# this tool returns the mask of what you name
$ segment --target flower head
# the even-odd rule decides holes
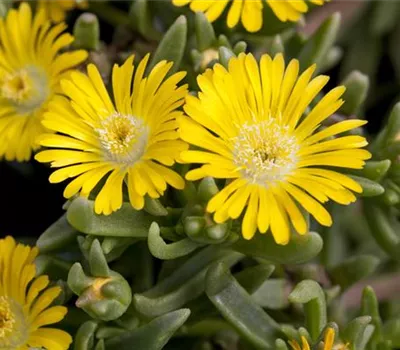
[[[86,59],[87,53],[81,50],[59,54],[59,51],[71,43],[74,39],[70,34],[62,33],[66,27],[65,22],[52,27],[42,11],[32,18],[31,7],[23,2],[18,9],[11,9],[5,19],[0,19],[0,55],[1,59],[0,70],[0,157],[4,156],[8,160],[15,160],[22,161],[30,159],[32,151],[39,147],[35,140],[37,136],[45,130],[40,122],[49,102],[60,92],[59,83],[60,79],[68,74],[72,68]]]
[[[51,167],[62,167],[50,176],[50,181],[54,183],[60,182],[72,177],[77,177],[65,188],[64,197],[69,198],[79,193],[87,197],[102,179],[107,178],[95,200],[95,212],[107,215],[121,207],[123,199],[123,188],[126,184],[131,205],[136,209],[143,208],[145,195],[155,198],[161,197],[169,184],[178,189],[184,188],[184,181],[180,176],[168,167],[173,165],[181,152],[187,148],[187,144],[178,139],[177,124],[176,118],[183,113],[177,110],[184,102],[184,98],[187,93],[187,86],[176,87],[186,74],[181,72],[172,75],[163,82],[173,63],[162,61],[157,64],[145,79],[144,72],[149,58],[148,54],[139,64],[134,75],[133,55],[121,67],[114,65],[112,76],[114,102],[111,101],[97,68],[93,65],[88,65],[88,76],[77,72],[71,73],[71,80],[62,82],[62,87],[69,100],[61,97],[53,102],[43,121],[44,126],[60,134],[44,134],[40,139],[40,144],[54,149],[41,151],[35,158],[41,162],[52,162]]]
[[[346,350],[348,349],[348,345],[340,344],[334,345],[335,333],[334,329],[332,328],[328,328],[325,334],[324,339],[323,350]],[[311,350],[310,346],[308,342],[304,336],[302,336],[301,339],[301,346],[297,341],[293,340],[289,341],[290,346],[294,350]]]
[[[88,7],[88,0],[38,0],[38,10],[44,10],[47,17],[54,22],[60,22],[64,20],[67,12],[75,8],[84,9]]]
[[[198,12],[196,11],[204,12],[210,22],[213,22],[221,16],[227,6],[230,6],[227,19],[227,24],[229,28],[233,28],[241,21],[246,30],[250,32],[256,32],[261,29],[263,22],[263,0],[176,0],[171,0],[175,6],[183,6],[190,4],[191,11]],[[267,3],[278,18],[283,22],[290,21],[295,22],[299,20],[303,14],[308,11],[307,0],[266,0]],[[327,0],[309,0],[312,4],[321,5]]]
[[[282,55],[277,55],[273,60],[267,55],[263,55],[259,65],[251,54],[240,54],[238,58],[231,58],[228,70],[218,64],[198,77],[198,83],[201,91],[197,97],[187,95],[185,111],[189,117],[180,117],[180,135],[183,140],[203,150],[186,150],[180,155],[183,162],[204,164],[199,168],[189,171],[185,177],[190,180],[197,180],[209,176],[228,180],[227,185],[208,202],[207,211],[214,213],[214,220],[218,223],[237,218],[245,211],[242,227],[242,233],[245,239],[251,239],[258,229],[263,234],[270,228],[277,244],[287,244],[290,236],[290,224],[301,234],[305,234],[308,229],[303,213],[299,209],[299,204],[321,224],[327,226],[332,224],[331,216],[321,204],[331,199],[346,206],[357,199],[352,192],[362,192],[361,186],[351,178],[331,168],[362,168],[371,153],[360,148],[368,144],[363,136],[336,136],[364,124],[364,120],[346,120],[323,129],[320,125],[344,103],[340,98],[345,89],[342,85],[330,91],[308,112],[308,107],[328,81],[327,75],[311,78],[315,69],[315,64],[299,75],[299,62],[293,59],[286,68]]]
[[[0,240],[0,349],[26,350],[33,348],[44,348],[54,350],[67,350],[72,341],[71,336],[62,330],[46,327],[62,320],[67,312],[67,308],[63,306],[49,306],[62,290],[58,287],[47,288],[49,281],[48,277],[43,275],[35,278],[36,271],[34,260],[38,253],[38,249],[20,244],[16,244],[15,240],[10,236]]]

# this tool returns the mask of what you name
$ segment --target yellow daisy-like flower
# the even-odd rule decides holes
[[[34,157],[41,162],[52,162],[51,167],[63,167],[50,175],[50,182],[57,183],[72,177],[77,177],[65,188],[64,197],[69,198],[78,193],[87,197],[99,182],[107,176],[106,180],[95,200],[95,213],[107,215],[121,207],[123,200],[123,191],[124,181],[128,190],[130,203],[136,209],[142,209],[144,205],[144,196],[148,195],[152,198],[158,198],[164,193],[168,184],[178,189],[184,188],[184,180],[176,173],[168,167],[173,165],[181,152],[189,146],[178,138],[176,118],[183,114],[177,110],[184,102],[184,98],[187,93],[187,85],[176,87],[187,73],[181,72],[172,75],[162,82],[174,63],[163,61],[158,63],[145,79],[144,72],[149,58],[148,54],[138,65],[132,84],[133,71],[133,55],[120,67],[115,64],[112,74],[112,85],[115,104],[111,100],[95,65],[88,65],[88,76],[77,72],[71,74],[71,80],[62,82],[63,90],[70,100],[60,98],[53,102],[43,122],[44,126],[61,135],[45,134],[40,139],[41,145],[55,149],[42,151]]]
[[[6,19],[0,19],[0,158],[5,156],[7,160],[25,161],[30,159],[33,150],[39,147],[34,139],[45,130],[41,123],[41,119],[49,101],[60,92],[59,81],[69,73],[72,68],[86,59],[87,53],[81,50],[59,54],[60,50],[69,45],[74,39],[69,33],[62,33],[66,27],[65,22],[52,27],[41,10],[33,19],[30,6],[26,3],[22,3],[18,10],[12,8],[8,13]]]
[[[335,333],[334,329],[329,327],[325,334],[324,339],[324,344],[322,349],[320,350],[347,350],[348,348],[348,344],[344,345],[345,344],[340,344],[334,345]],[[293,340],[289,341],[289,343],[293,350],[311,350],[310,346],[308,342],[304,336],[302,336],[301,339],[302,344],[300,345],[297,341]]]
[[[316,67],[312,66],[299,76],[299,62],[293,59],[286,68],[281,53],[272,60],[269,55],[263,55],[259,65],[251,54],[240,54],[238,58],[231,58],[228,71],[219,63],[198,77],[197,81],[201,91],[197,97],[188,95],[184,109],[189,117],[180,117],[180,135],[183,140],[204,150],[189,150],[181,153],[182,162],[203,164],[200,168],[189,171],[185,177],[189,180],[196,180],[209,176],[229,180],[228,185],[208,202],[207,211],[214,213],[214,220],[218,223],[238,218],[247,206],[242,224],[242,233],[245,239],[251,239],[258,229],[263,234],[270,228],[277,244],[286,244],[290,237],[290,222],[301,235],[308,231],[306,220],[297,205],[301,206],[323,225],[328,226],[332,224],[331,216],[321,204],[331,199],[346,206],[357,199],[351,191],[362,192],[361,186],[349,177],[330,169],[332,167],[360,169],[371,155],[368,151],[359,148],[368,144],[363,136],[331,137],[365,124],[364,120],[347,120],[323,129],[318,129],[322,122],[338,109],[344,103],[340,98],[345,89],[342,85],[330,91],[308,112],[309,105],[330,79],[326,76],[318,76],[311,80]]]
[[[209,21],[213,22],[221,16],[227,6],[230,6],[227,19],[227,24],[229,28],[233,28],[241,21],[245,29],[250,32],[256,32],[261,29],[263,22],[263,0],[171,0],[175,6],[184,6],[190,3],[190,9],[195,12],[204,12]],[[317,5],[322,5],[326,0],[265,0],[280,21],[284,22],[289,21],[296,22],[300,19],[302,15],[308,11],[307,1]]]
[[[46,327],[62,320],[67,312],[67,308],[63,306],[49,306],[61,292],[60,286],[48,288],[49,278],[43,275],[35,278],[36,270],[34,260],[38,253],[38,249],[21,244],[17,244],[13,238],[9,236],[4,239],[0,239],[0,349],[9,350],[26,350],[34,348],[53,350],[67,350],[72,341],[71,336],[62,330]]]
[[[82,9],[86,9],[88,6],[88,0],[38,0],[38,10],[44,10],[46,14],[47,18],[48,18],[54,22],[60,22],[64,20],[67,12],[72,10],[76,8]]]

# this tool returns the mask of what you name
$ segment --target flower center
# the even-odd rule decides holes
[[[19,113],[23,114],[32,112],[38,108],[47,100],[49,93],[48,82],[45,73],[32,66],[28,66],[18,71],[11,73],[5,75],[1,82],[0,91],[1,97],[5,99],[16,108]]]
[[[22,308],[17,304],[10,299],[4,296],[0,296],[0,349],[9,350],[18,348],[25,343],[28,336],[28,331],[23,314]]]
[[[130,115],[124,115],[117,113],[115,113],[100,122],[100,127],[96,129],[100,140],[101,145],[105,153],[107,160],[113,161],[120,164],[128,165],[132,165],[141,158],[147,145],[148,139],[149,128],[145,125],[143,120]]]
[[[271,118],[256,124],[251,124],[245,123],[241,128],[241,132],[233,139],[233,151],[234,161],[245,178],[249,179],[252,182],[263,186],[267,186],[272,183],[281,180],[296,167],[299,146],[294,136],[290,135],[288,131],[288,127],[280,125],[275,119]]]

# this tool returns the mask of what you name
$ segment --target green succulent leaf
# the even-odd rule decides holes
[[[79,231],[90,235],[105,236],[146,238],[148,234],[149,227],[154,220],[154,218],[142,210],[138,211],[134,210],[129,203],[123,203],[121,209],[107,216],[94,214],[94,201],[86,199],[82,197],[78,197],[72,201],[67,211],[67,219],[70,225]]]
[[[147,324],[127,333],[105,340],[106,350],[132,350],[133,347],[139,350],[161,350],[173,335],[186,321],[190,314],[190,310],[186,309],[180,309],[161,316],[153,320]]]
[[[307,40],[299,54],[299,59],[302,71],[306,69],[310,66],[315,63],[318,67],[324,61],[327,54],[333,45],[335,41],[340,27],[341,17],[339,13],[335,13],[324,21],[315,33]]]
[[[177,242],[167,244],[160,235],[160,229],[157,223],[153,222],[149,229],[148,242],[148,246],[150,251],[153,256],[159,259],[166,260],[174,259],[180,257],[187,255],[204,245],[193,241],[188,238],[183,239]]]
[[[270,349],[275,342],[276,333],[279,328],[278,324],[259,306],[252,300],[250,295],[246,291],[229,272],[224,264],[220,263],[214,263],[207,272],[206,283],[206,294],[225,319],[236,328],[241,335],[249,342],[259,349]]]
[[[368,94],[369,84],[369,80],[368,76],[358,71],[352,71],[344,80],[342,83],[346,88],[346,90],[342,98],[345,102],[342,106],[339,111],[343,114],[349,116],[356,114],[360,109]]]
[[[37,247],[38,247],[41,254],[44,254],[52,252],[61,250],[67,246],[75,241],[79,231],[76,230],[68,223],[66,214],[60,217],[60,218],[41,234],[36,243]]]
[[[190,301],[201,295],[204,291],[204,284],[205,276],[210,264],[215,261],[225,262],[227,266],[231,266],[241,260],[243,256],[238,253],[220,249],[215,249],[211,246],[197,253],[186,261],[169,276],[144,293],[134,295],[134,303],[136,310],[147,317],[156,317],[181,307]]]
[[[366,327],[370,324],[371,320],[371,316],[361,316],[351,321],[346,327],[343,332],[342,336],[344,343],[349,343],[351,347],[351,350],[362,350],[361,346],[365,341],[364,337],[368,335],[368,331],[366,334]]]
[[[379,258],[371,255],[361,255],[359,256],[351,257],[346,260],[333,268],[329,271],[331,276],[334,283],[340,285],[343,291],[352,285],[375,272],[380,262]]]
[[[168,73],[168,76],[176,72],[179,68],[182,60],[186,45],[187,37],[187,21],[185,16],[182,15],[176,19],[176,20],[164,35],[157,49],[153,55],[149,64],[148,69],[147,67],[148,73],[159,61],[166,60],[174,63],[171,69]]]
[[[94,346],[95,338],[95,333],[98,327],[98,322],[96,321],[88,321],[84,323],[81,326],[78,330],[75,336],[74,343],[74,350],[92,350]]]
[[[202,12],[196,12],[195,17],[195,30],[197,43],[197,47],[201,52],[213,46],[216,40],[214,29],[210,22]]]
[[[314,257],[322,250],[323,242],[320,236],[316,232],[311,232],[303,236],[294,234],[287,245],[280,245],[276,244],[272,235],[270,234],[258,235],[251,240],[246,240],[242,238],[233,244],[232,248],[237,251],[247,255],[266,259],[274,263],[293,264],[297,264],[309,261]]]
[[[310,333],[311,338],[315,341],[317,340],[320,334],[326,325],[327,321],[326,301],[324,292],[318,283],[312,280],[304,280],[298,284],[290,294],[288,299],[293,303],[298,303],[305,304],[304,307],[307,328]]]

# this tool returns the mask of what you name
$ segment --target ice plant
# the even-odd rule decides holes
[[[46,327],[62,320],[67,312],[67,308],[63,306],[49,306],[62,290],[58,286],[47,288],[49,283],[48,277],[43,275],[35,278],[36,271],[34,260],[38,253],[38,249],[21,244],[17,244],[13,238],[9,236],[4,239],[0,239],[0,349],[28,350],[34,348],[44,348],[54,350],[67,350],[72,341],[71,335],[58,329]]]
[[[112,74],[114,104],[110,98],[95,65],[88,65],[88,75],[76,72],[71,74],[71,80],[62,81],[63,92],[71,99],[59,98],[51,104],[50,110],[44,118],[43,125],[59,135],[45,134],[40,139],[40,144],[53,149],[40,152],[35,158],[41,162],[51,162],[51,167],[62,167],[50,176],[50,181],[54,183],[60,182],[72,177],[77,177],[65,188],[64,195],[69,198],[79,193],[84,196],[88,196],[98,183],[102,183],[100,192],[96,193],[95,212],[107,215],[121,207],[123,200],[123,188],[126,184],[131,205],[136,209],[143,208],[145,195],[155,198],[161,197],[167,187],[167,183],[178,189],[184,188],[184,181],[179,175],[169,168],[187,147],[186,143],[178,139],[177,124],[176,118],[183,113],[177,110],[184,102],[184,98],[187,93],[187,85],[176,87],[187,73],[181,72],[174,74],[163,82],[173,63],[164,61],[159,62],[145,79],[144,72],[149,58],[149,54],[139,63],[134,76],[133,55],[120,67],[115,64]],[[104,184],[100,180],[107,178]]]
[[[8,160],[26,161],[30,159],[33,150],[39,147],[34,139],[45,130],[41,123],[42,116],[48,104],[60,91],[59,81],[69,73],[72,68],[86,59],[87,53],[81,50],[59,54],[60,50],[69,45],[74,39],[69,33],[62,33],[66,27],[65,22],[51,27],[43,11],[39,11],[33,18],[30,6],[26,3],[22,3],[18,9],[11,9],[5,19],[0,19],[0,155]]]
[[[84,0],[38,0],[38,10],[45,10],[46,16],[54,22],[59,22],[64,20],[67,12],[76,8],[84,9],[88,7],[88,1]]]
[[[281,53],[272,60],[269,55],[263,55],[259,64],[251,54],[240,54],[238,58],[231,58],[228,71],[219,63],[197,78],[200,91],[198,97],[188,95],[184,109],[188,116],[180,118],[180,135],[183,140],[202,149],[184,151],[181,155],[181,160],[187,163],[201,163],[201,167],[187,172],[187,180],[196,180],[209,176],[228,180],[227,185],[208,202],[207,211],[214,213],[214,220],[218,223],[238,218],[247,205],[242,224],[242,233],[245,239],[251,239],[258,229],[263,234],[270,228],[276,242],[285,245],[290,239],[290,224],[301,234],[306,233],[308,228],[303,214],[299,209],[299,204],[321,224],[329,227],[332,223],[331,214],[321,205],[330,199],[344,205],[354,202],[356,198],[352,192],[362,192],[361,186],[351,178],[331,168],[362,168],[371,153],[360,148],[368,144],[365,138],[357,135],[337,137],[337,135],[365,124],[363,120],[346,120],[323,129],[319,128],[322,122],[335,112],[344,102],[340,98],[346,88],[339,86],[330,91],[308,112],[310,104],[330,79],[326,76],[318,76],[311,80],[316,65],[310,67],[299,76],[299,62],[293,59],[286,68]]]
[[[241,21],[246,30],[250,32],[256,32],[261,29],[263,22],[263,8],[264,4],[262,0],[203,0],[199,1],[195,0],[171,0],[175,6],[184,6],[190,3],[190,9],[195,12],[199,11],[204,12],[210,22],[213,22],[221,16],[227,6],[229,6],[227,24],[229,28],[233,28]],[[274,13],[282,22],[291,21],[295,22],[299,20],[303,13],[308,11],[307,0],[265,0]],[[309,0],[312,4],[322,5],[325,0]]]
[[[324,344],[322,348],[320,349],[325,350],[347,350],[349,346],[341,344],[335,345],[334,344],[335,332],[333,328],[328,328],[325,334],[324,339]],[[289,341],[290,346],[294,350],[311,350],[311,348],[308,342],[304,336],[302,336],[301,339],[301,344],[294,340]]]

